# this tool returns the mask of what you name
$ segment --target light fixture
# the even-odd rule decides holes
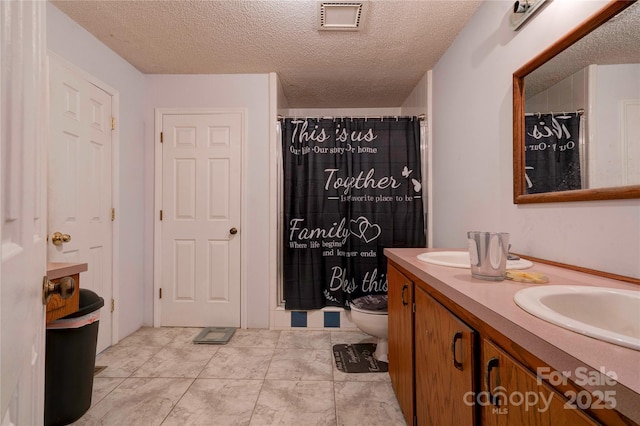
[[[523,0],[521,1],[515,1],[511,15],[510,20],[511,28],[515,31],[536,12],[539,8],[547,0]]]
[[[318,30],[347,31],[358,31],[360,28],[363,6],[363,2],[319,2],[319,17]]]

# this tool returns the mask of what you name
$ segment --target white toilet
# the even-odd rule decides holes
[[[363,332],[377,338],[377,346],[373,356],[377,361],[388,362],[388,324],[387,301],[387,295],[370,295],[355,299],[350,303],[351,310],[347,311],[347,315],[354,324]]]

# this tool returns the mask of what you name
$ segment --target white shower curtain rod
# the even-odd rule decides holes
[[[358,116],[360,117],[352,116],[304,116],[285,117],[281,115],[277,115],[277,121],[281,121],[287,118],[308,118],[331,119],[379,119],[384,120],[386,119],[391,120],[397,120],[401,118],[413,118],[408,116]],[[421,114],[417,116],[419,121],[423,121],[427,118],[425,114]]]
[[[547,112],[543,113],[539,112],[533,113],[525,113],[525,116],[533,116],[537,115],[539,116],[542,114],[560,115],[568,113],[566,112],[568,111],[563,111],[561,112]],[[581,108],[581,109],[576,110],[575,112],[581,116],[584,115],[585,110]]]

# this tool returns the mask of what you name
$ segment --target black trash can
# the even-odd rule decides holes
[[[99,309],[104,306],[104,299],[91,290],[85,289],[79,289],[79,311],[47,324],[46,337],[45,370],[45,413],[44,417],[45,425],[67,425],[79,419],[90,408],[92,392],[98,332],[99,314]]]

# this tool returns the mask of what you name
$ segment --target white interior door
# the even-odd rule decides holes
[[[92,290],[105,299],[105,306],[100,312],[100,317],[97,349],[98,353],[111,345],[112,327],[112,314],[110,308],[112,293],[112,142],[111,133],[112,101],[111,96],[54,58],[50,59],[50,81],[51,135],[49,153],[49,199],[48,203],[49,233],[59,232],[70,235],[70,241],[55,246],[49,237],[48,250],[48,261],[53,262],[88,263],[88,270],[80,275],[80,287]]]
[[[161,246],[161,326],[240,326],[240,260],[241,152],[243,132],[243,116],[240,112],[202,114],[166,114],[162,116],[162,199]]]
[[[621,133],[622,139],[621,143],[622,161],[622,185],[636,185],[640,184],[640,99],[631,99],[622,101],[621,110],[622,119],[621,128]]]
[[[3,25],[0,40],[0,118],[1,153],[0,158],[0,210],[2,214],[0,231],[1,251],[0,276],[0,340],[0,422],[4,425],[38,425],[43,423],[44,406],[45,310],[42,300],[42,285],[46,270],[46,126],[47,117],[45,36],[44,29],[46,3],[42,2],[13,2],[1,1],[0,6],[0,21]]]

